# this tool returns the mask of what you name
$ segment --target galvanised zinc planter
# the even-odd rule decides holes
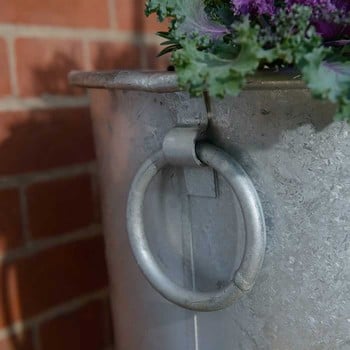
[[[70,75],[70,83],[90,88],[91,104],[102,189],[104,227],[111,288],[116,349],[131,350],[191,350],[276,349],[281,350],[350,349],[350,148],[349,125],[331,120],[334,110],[331,105],[313,100],[302,83],[286,75],[264,74],[253,79],[239,97],[205,101],[201,98],[190,98],[187,93],[178,91],[175,74],[171,73],[113,72],[105,73],[76,73]],[[205,130],[206,141],[219,148],[203,146],[203,141],[197,141],[197,159],[194,150],[195,138]],[[197,167],[201,160],[218,168],[216,172],[207,167]],[[177,165],[165,166],[157,172],[167,161]]]

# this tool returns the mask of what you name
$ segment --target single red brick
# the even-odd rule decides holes
[[[0,0],[0,22],[32,24],[35,25],[53,25],[73,27],[94,27],[101,28],[108,27],[109,23],[108,9],[108,5],[107,1],[91,0],[88,1],[84,0],[50,0],[46,1],[38,0]]]
[[[19,246],[22,242],[21,215],[19,194],[17,189],[5,189],[0,191],[0,251],[1,253]]]
[[[14,322],[31,318],[43,312],[84,295],[106,288],[108,282],[104,254],[104,246],[102,236],[98,236],[55,247],[21,259],[3,262],[1,267],[0,298],[0,327],[8,326]]]
[[[171,65],[170,60],[170,54],[163,55],[158,57],[158,55],[164,47],[154,46],[149,46],[147,49],[147,68],[157,70],[167,70],[167,68]]]
[[[140,49],[138,46],[127,43],[103,42],[93,42],[90,44],[91,62],[91,68],[101,70],[126,69],[135,69],[140,68],[141,63],[140,54]]]
[[[10,95],[11,93],[10,77],[9,68],[8,54],[7,49],[7,45],[4,39],[0,38],[0,65],[1,69],[0,88],[0,96],[6,95]]]
[[[85,227],[94,222],[94,207],[90,175],[81,175],[75,177],[37,183],[30,185],[26,191],[28,212],[29,228],[31,235],[34,239],[38,239],[66,233]]]
[[[145,26],[144,24],[145,30],[146,32],[153,33],[168,31],[169,24],[169,20],[166,19],[162,22],[160,22],[155,14],[153,14],[144,18]]]
[[[84,93],[82,89],[74,88],[69,86],[67,78],[69,71],[83,68],[83,54],[81,42],[76,40],[46,39],[32,38],[21,38],[16,40],[15,44],[17,61],[17,74],[20,96],[33,96],[45,94],[75,95]]]
[[[6,175],[34,171],[40,171],[52,168],[87,162],[94,159],[94,150],[93,139],[89,114],[87,108],[72,108],[68,109],[41,110],[21,112],[0,112],[0,175]]]
[[[167,21],[160,23],[156,17],[153,13],[150,17],[146,17],[144,13],[145,6],[146,0],[116,0],[116,14],[118,29],[124,31],[128,31],[142,33],[151,32],[166,31],[168,27],[168,23]]]
[[[107,321],[108,323],[105,306],[103,301],[95,301],[79,309],[67,314],[63,315],[44,324],[40,327],[39,334],[41,346],[42,349],[57,350],[74,350],[78,349],[95,350],[101,350],[107,348],[110,344],[106,336],[106,332],[108,328]]]
[[[10,335],[0,340],[0,350],[17,350],[21,349],[26,350],[34,350],[33,339],[32,333],[28,330],[23,333],[18,333]]]

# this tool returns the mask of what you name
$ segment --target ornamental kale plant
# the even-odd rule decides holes
[[[296,68],[315,97],[329,100],[338,106],[336,115],[338,119],[350,121],[350,0],[148,0],[146,7],[146,15],[156,13],[160,21],[170,17],[169,31],[157,33],[165,39],[165,48],[160,54],[172,52],[172,62],[176,70],[180,86],[188,90],[195,96],[207,91],[211,96],[220,97],[227,95],[237,95],[244,86],[249,76],[262,69],[281,69]]]

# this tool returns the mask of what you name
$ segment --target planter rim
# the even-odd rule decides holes
[[[157,92],[165,93],[166,92],[176,92],[181,90],[177,83],[176,73],[167,71],[141,71],[119,70],[113,71],[72,71],[69,75],[69,82],[71,85],[88,88],[103,89],[112,89]],[[269,71],[261,71],[249,79],[244,89],[247,90],[272,90],[277,89],[281,90],[296,89],[306,89],[304,82],[299,77],[298,73],[294,71],[273,72]]]

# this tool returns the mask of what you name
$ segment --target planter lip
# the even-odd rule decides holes
[[[169,92],[177,92],[182,90],[178,85],[177,80],[176,73],[167,71],[143,71],[121,70],[115,70],[113,71],[71,71],[68,78],[71,85],[87,88],[100,89],[115,89],[164,93]],[[272,90],[307,89],[304,83],[300,78],[298,74],[295,70],[280,71],[282,72],[264,71],[260,71],[248,80],[244,90]]]

